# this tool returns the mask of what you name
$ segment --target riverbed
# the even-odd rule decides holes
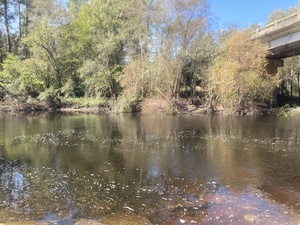
[[[0,120],[0,223],[7,224],[123,224],[206,224],[300,224],[300,119],[271,116],[256,116],[234,117],[218,115],[147,116],[135,115],[117,115],[42,113],[37,115],[1,115]]]

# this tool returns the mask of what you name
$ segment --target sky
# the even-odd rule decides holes
[[[296,5],[300,0],[208,0],[210,3],[212,12],[216,18],[216,22],[220,28],[225,27],[232,24],[237,25],[242,28],[245,28],[252,24],[257,24],[264,25],[267,20],[268,16],[274,11],[278,9],[284,10],[288,8]]]

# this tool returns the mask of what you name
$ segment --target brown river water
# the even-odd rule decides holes
[[[53,224],[64,225],[101,224],[105,225],[116,224],[134,225],[139,224],[159,225],[196,224],[210,225],[219,224],[300,224],[300,118],[271,117],[181,116],[100,115],[96,114],[72,114],[47,113],[35,115],[18,116],[4,115],[0,116],[0,224]]]

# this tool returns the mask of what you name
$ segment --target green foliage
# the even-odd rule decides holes
[[[75,33],[76,38],[81,44],[78,45],[85,57],[79,69],[80,76],[84,83],[86,88],[86,96],[98,96],[117,97],[120,93],[121,89],[118,83],[118,78],[121,73],[122,65],[124,62],[124,51],[123,47],[125,42],[123,14],[124,10],[124,1],[115,1],[113,7],[109,1],[99,0],[84,4],[78,14],[76,22],[77,29]]]
[[[19,54],[23,57],[8,57],[3,66],[1,77],[15,80],[14,85],[8,86],[12,90],[36,96],[42,93],[39,98],[48,101],[55,101],[55,92],[66,98],[87,97],[102,97],[118,99],[122,94],[122,100],[119,105],[127,110],[133,107],[142,98],[150,96],[175,96],[184,86],[191,90],[202,77],[206,67],[202,60],[207,59],[208,45],[203,42],[207,37],[206,32],[209,10],[205,0],[193,0],[185,2],[167,1],[158,2],[147,0],[131,0],[127,1],[117,0],[113,2],[105,0],[72,0],[68,1],[65,8],[61,0],[33,0],[26,2],[26,11],[24,11],[24,28],[20,34],[22,41]]]
[[[72,76],[74,77],[69,78],[61,89],[61,94],[65,97],[71,97],[73,98],[80,97],[84,96],[84,86],[81,82],[81,80],[76,76]]]
[[[34,76],[32,76],[28,74],[22,74],[20,78],[20,90],[21,90],[27,95],[29,95],[33,97],[37,97],[44,89],[44,87],[43,82],[38,79]]]
[[[105,104],[105,99],[98,97],[82,97],[78,98],[68,97],[62,97],[60,98],[62,106],[71,107],[75,105],[75,106],[80,107],[99,107],[99,105]]]
[[[278,109],[277,114],[278,116],[282,116],[287,117],[291,116],[292,114],[291,106],[288,104],[287,104],[283,106]]]
[[[52,88],[49,88],[51,89],[47,89],[44,93],[43,91],[38,97],[38,100],[45,104],[49,108],[60,108],[62,105],[61,100],[57,91]]]
[[[192,98],[207,98],[223,105],[231,110],[242,110],[255,102],[268,103],[272,98],[272,92],[277,80],[264,72],[265,54],[257,43],[250,43],[247,35],[235,27],[218,34],[219,40],[211,30],[211,17],[209,5],[206,0],[173,1],[131,0],[126,1],[120,0],[109,1],[105,0],[28,0],[15,2],[21,4],[19,29],[12,29],[12,48],[10,53],[5,36],[0,36],[0,60],[1,64],[0,85],[14,94],[29,95],[35,97],[52,107],[61,105],[60,98],[68,102],[71,97],[86,101],[86,105],[93,105],[105,99],[117,111],[129,111],[134,109],[143,98],[152,97],[162,97],[168,99],[179,97]],[[296,11],[292,8],[285,12],[276,13],[269,18],[280,18],[281,15]],[[10,10],[17,14],[17,7],[10,2]],[[296,60],[292,62],[293,66],[297,66]],[[95,102],[90,102],[91,98],[95,98]]]
[[[0,77],[3,83],[3,80],[5,83],[10,81],[19,77],[20,73],[17,66],[20,62],[19,58],[15,55],[9,54],[2,64],[2,70],[0,74]]]
[[[2,64],[2,70],[0,73],[0,78],[2,81],[4,86],[14,94],[26,95],[30,95],[33,97],[37,97],[44,89],[43,82],[36,77],[33,71],[32,65],[30,60],[20,60],[18,56],[10,54]]]

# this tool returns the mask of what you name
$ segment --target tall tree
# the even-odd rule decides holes
[[[201,52],[207,52],[209,47],[202,44],[204,40],[208,41],[209,34],[208,29],[210,16],[208,3],[204,0],[189,0],[185,1],[166,0],[162,1],[145,1],[144,5],[140,4],[136,4],[136,12],[142,12],[138,14],[131,14],[136,16],[136,24],[141,24],[133,33],[138,37],[135,41],[139,44],[140,53],[138,57],[128,65],[128,71],[125,67],[124,84],[131,89],[134,87],[142,97],[151,95],[162,94],[172,96],[178,96],[181,91],[183,86],[196,84],[196,79],[200,73],[200,69],[203,65],[200,59]],[[203,47],[207,49],[202,51]]]
[[[268,53],[264,49],[259,40],[253,41],[248,39],[248,31],[243,31],[239,30],[232,33],[225,39],[221,47],[222,51],[218,55],[212,68],[212,73],[210,77],[210,87],[215,101],[221,104],[232,113],[236,112],[240,113],[258,103],[271,104],[273,97],[273,93],[278,82],[278,78],[267,73],[265,68],[267,63],[266,57]]]
[[[47,0],[41,1],[37,0],[33,0],[32,3],[34,7],[31,11],[31,21],[29,27],[29,34],[26,40],[26,44],[30,46],[31,56],[31,60],[35,61],[35,63],[37,70],[36,70],[39,75],[44,81],[46,86],[48,87],[52,86],[59,87],[61,86],[64,78],[63,69],[61,66],[61,59],[63,54],[63,50],[59,47],[61,43],[61,37],[63,26],[66,21],[66,17],[60,1],[52,0]]]
[[[78,14],[76,21],[77,29],[76,36],[79,41],[84,59],[84,63],[80,71],[81,76],[85,81],[86,86],[88,89],[87,94],[89,95],[117,97],[119,94],[120,88],[117,81],[123,65],[124,65],[125,52],[124,48],[126,35],[124,28],[127,21],[128,20],[125,14],[125,10],[128,3],[120,0],[112,2],[103,0],[98,0],[85,3]]]
[[[10,4],[9,0],[2,0],[3,8],[3,12],[4,24],[6,33],[6,37],[7,51],[10,52],[11,52],[12,48],[11,35],[10,30],[10,26],[9,9]]]
[[[15,4],[15,9],[18,21],[18,36],[20,43],[22,40],[22,38],[27,36],[28,32],[29,18],[29,13],[32,8],[33,8],[32,5],[31,0],[13,0],[14,6]]]

